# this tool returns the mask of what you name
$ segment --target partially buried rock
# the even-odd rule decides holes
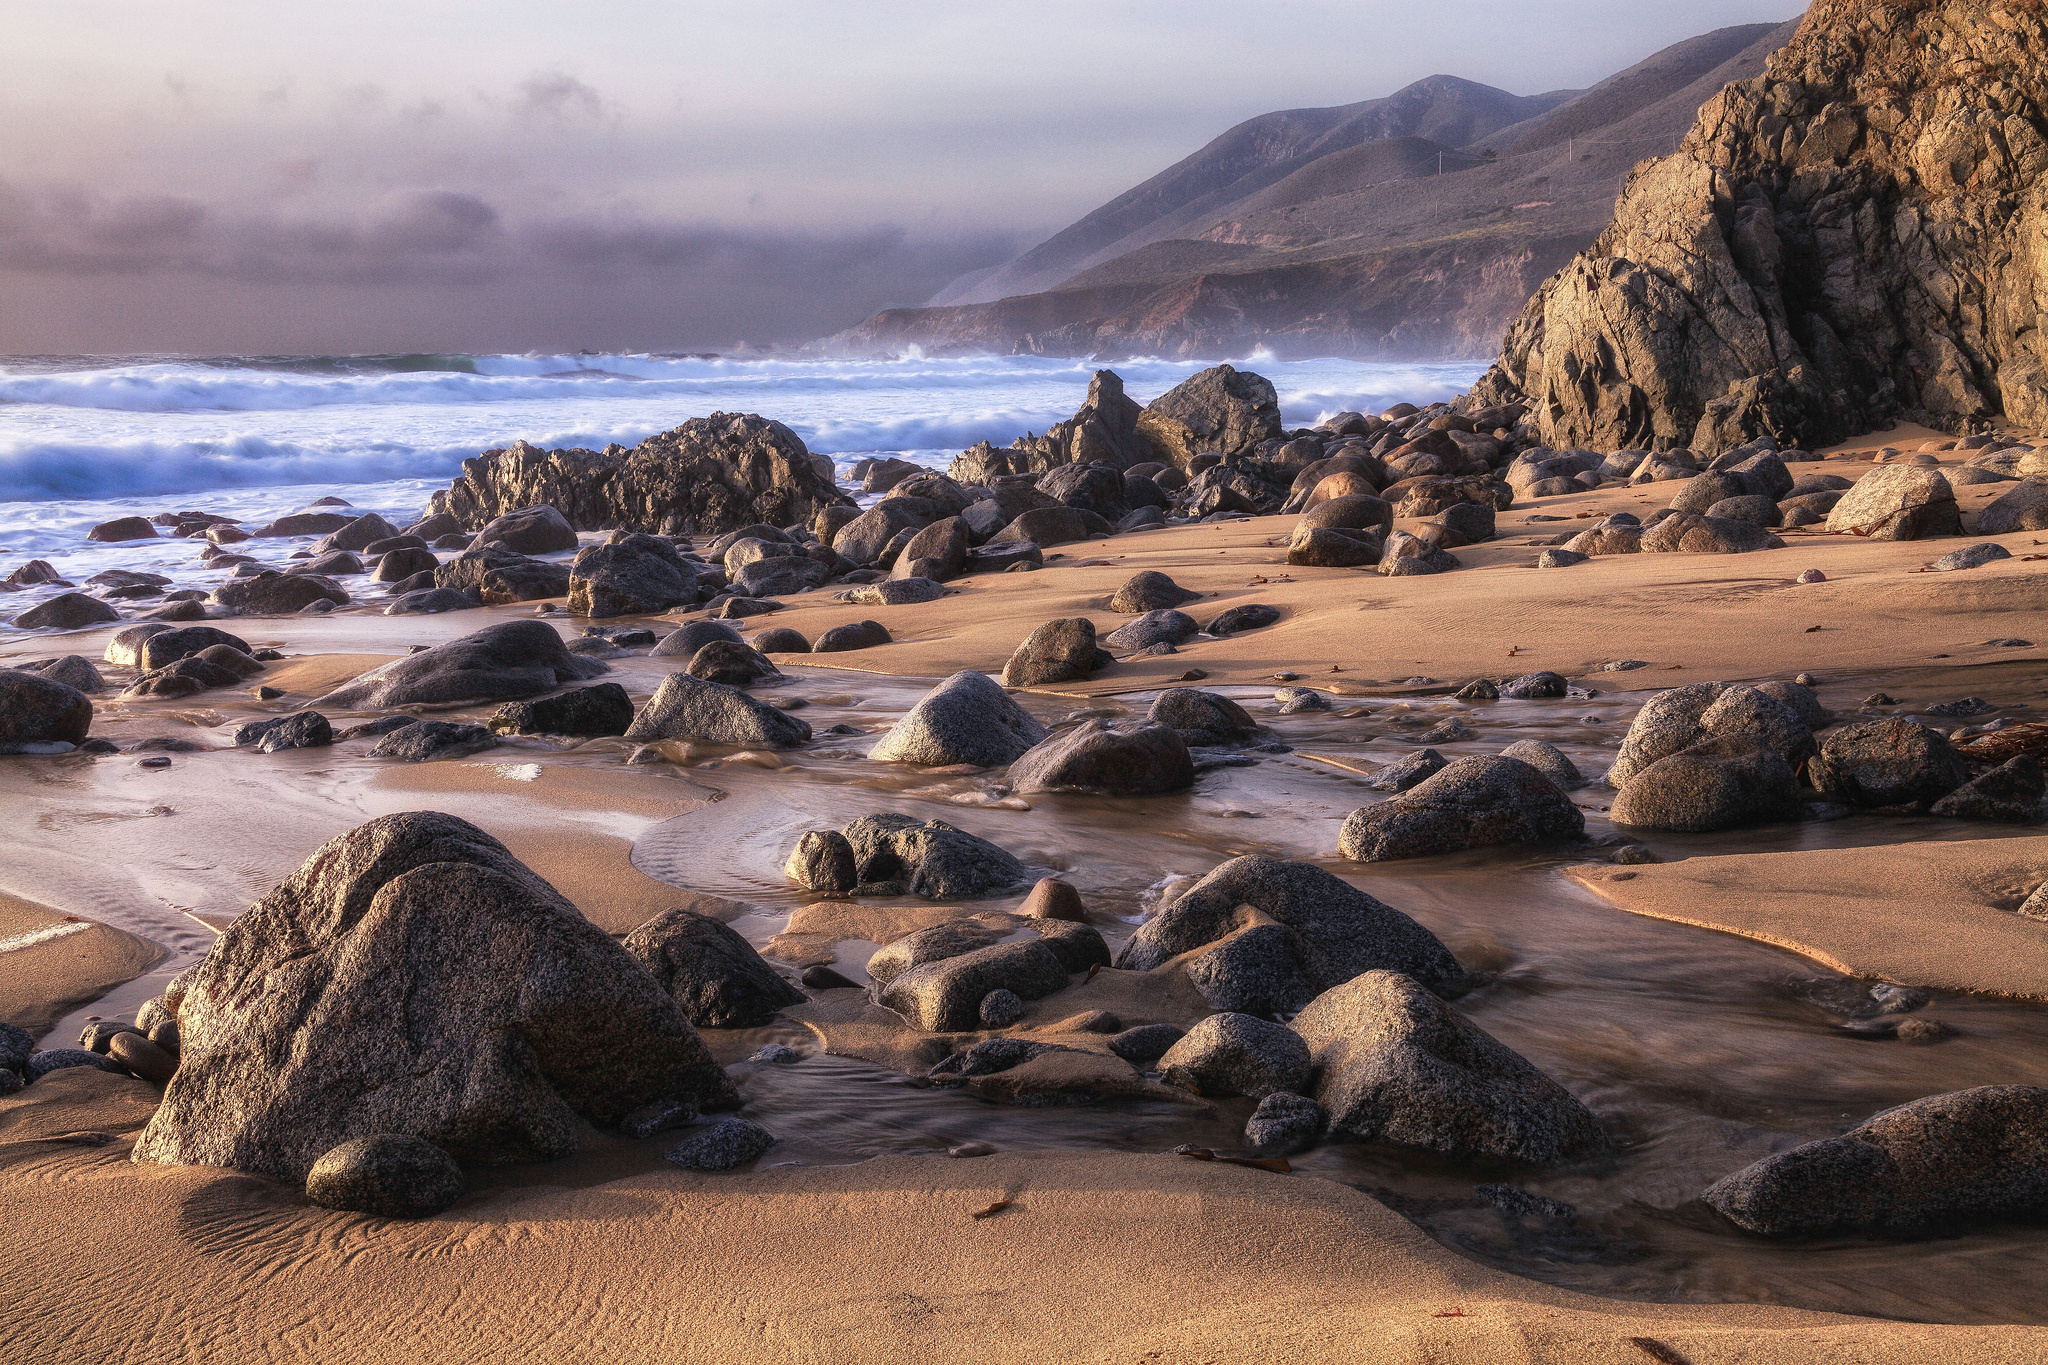
[[[780,670],[760,652],[742,643],[723,640],[712,640],[701,648],[689,661],[685,671],[692,677],[733,687],[744,687],[764,680],[783,677]]]
[[[499,708],[488,721],[489,729],[501,734],[556,734],[572,736],[599,736],[622,735],[634,718],[634,708],[624,686],[607,682],[535,701],[513,702]]]
[[[384,615],[433,614],[478,608],[482,605],[480,600],[462,591],[451,588],[427,588],[404,593],[385,608]]]
[[[1297,1092],[1307,1084],[1311,1073],[1310,1051],[1299,1036],[1289,1027],[1234,1012],[1206,1016],[1158,1060],[1164,1081],[1203,1096],[1243,1095],[1260,1098],[1277,1091]]]
[[[1951,571],[1973,569],[1988,563],[2011,558],[2010,552],[1994,542],[1986,542],[1949,552],[1934,561],[1930,568],[1936,571]]]
[[[1177,610],[1163,609],[1148,612],[1103,637],[1106,644],[1122,649],[1142,649],[1162,643],[1178,645],[1190,639],[1197,633],[1197,626],[1192,618]]]
[[[1834,1235],[1857,1232],[1920,1236],[1947,1229],[2010,1221],[2035,1221],[2048,1214],[2048,1089],[2026,1085],[1996,1085],[1931,1096],[1880,1113],[1842,1134],[1770,1156],[1713,1184],[1701,1198],[1747,1231],[1771,1237]]]
[[[2034,757],[2023,753],[1960,787],[1933,803],[1931,813],[1937,817],[2029,824],[2041,821],[2044,775]]]
[[[903,973],[917,967],[974,952],[995,945],[1004,935],[980,922],[964,919],[926,927],[882,946],[870,959],[866,969],[871,980],[879,986],[885,986]]]
[[[1968,767],[1944,735],[1898,716],[1884,720],[1848,725],[1828,735],[1807,767],[1810,780],[1822,795],[1857,806],[1931,805],[1969,780]]]
[[[1577,1099],[1527,1060],[1457,1014],[1449,1005],[1414,981],[1396,972],[1373,970],[1320,995],[1293,1021],[1317,1068],[1314,1096],[1328,1112],[1331,1127],[1358,1137],[1427,1149],[1460,1159],[1487,1158],[1548,1164],[1595,1152],[1607,1146],[1600,1125]]]
[[[1376,790],[1398,793],[1407,791],[1444,769],[1450,761],[1433,748],[1425,748],[1384,766],[1366,784]]]
[[[1248,629],[1262,628],[1276,623],[1281,617],[1280,609],[1269,605],[1253,603],[1231,608],[1211,619],[1205,630],[1209,635],[1220,638]]]
[[[447,1209],[464,1193],[465,1183],[459,1165],[442,1149],[416,1136],[387,1133],[346,1141],[319,1157],[306,1177],[306,1195],[312,1202],[332,1209],[406,1219],[424,1218]]]
[[[1110,599],[1109,609],[1120,614],[1135,615],[1176,607],[1200,598],[1203,594],[1181,588],[1167,575],[1153,571],[1145,571],[1135,575],[1124,583]]]
[[[462,820],[432,812],[408,812],[372,820],[327,844],[216,938],[205,959],[176,978],[163,1003],[176,1018],[182,1046],[180,1068],[134,1150],[135,1161],[227,1167],[282,1180],[302,1181],[320,1156],[348,1139],[392,1132],[420,1137],[467,1161],[504,1162],[553,1158],[573,1151],[582,1120],[606,1126],[658,1098],[690,1099],[705,1111],[737,1107],[738,1096],[676,1005],[635,959],[490,837]]]
[[[51,598],[13,618],[11,625],[17,629],[32,630],[48,629],[73,630],[121,620],[119,611],[108,603],[83,593],[69,592]]]
[[[11,670],[0,670],[0,753],[59,752],[85,742],[93,716],[92,701],[82,693],[62,683],[33,674]]]
[[[1875,467],[1856,481],[1828,514],[1827,529],[1832,532],[1849,533],[1875,540],[1913,540],[1932,536],[1961,535],[1962,526],[1953,488],[1939,470],[1903,465]]]
[[[692,1023],[699,1027],[746,1028],[766,1024],[784,1006],[804,1003],[804,995],[776,973],[747,941],[721,921],[677,907],[642,924],[624,939],[624,946],[672,996]]]
[[[859,883],[858,868],[851,845],[837,830],[813,830],[803,834],[784,867],[790,880],[810,891],[827,896],[842,896],[851,892]]]
[[[1244,743],[1257,733],[1257,722],[1236,702],[1220,694],[1186,688],[1172,688],[1161,692],[1148,710],[1147,720],[1175,730],[1187,745],[1219,746]]]
[[[609,671],[603,662],[571,654],[555,629],[544,622],[531,620],[500,623],[377,668],[321,699],[330,708],[357,710],[382,709],[416,703],[439,704],[517,699],[551,691],[564,683],[586,679]]]
[[[1319,989],[1310,976],[1300,938],[1284,924],[1255,924],[1215,944],[1186,963],[1187,976],[1211,1009],[1266,1016],[1295,1013],[1317,995]]]
[[[741,643],[742,637],[739,630],[723,621],[706,619],[693,621],[662,637],[651,652],[650,657],[676,657],[688,660],[707,644],[720,640]]]
[[[875,621],[862,621],[832,627],[819,636],[810,648],[813,653],[842,652],[877,647],[891,642],[891,636],[885,627]]]
[[[899,605],[923,603],[938,600],[947,594],[942,583],[923,577],[908,577],[890,580],[854,589],[848,600],[861,604],[880,605]]]
[[[1538,769],[1563,791],[1570,791],[1583,784],[1584,778],[1568,756],[1554,746],[1543,740],[1521,740],[1502,749],[1501,756],[1516,759]]]
[[[1011,764],[1009,778],[1015,792],[1072,791],[1112,795],[1150,795],[1184,790],[1194,783],[1194,765],[1186,744],[1177,731],[1160,724],[1117,725],[1097,718],[1040,743]]]
[[[1339,847],[1344,856],[1361,863],[1435,855],[1479,847],[1581,838],[1585,819],[1568,797],[1537,769],[1509,757],[1471,757],[1457,760],[1399,797],[1351,812],[1339,833]]]
[[[1067,881],[1051,876],[1039,880],[1014,913],[1021,917],[1082,923],[1087,921],[1086,908],[1077,890]]]
[[[960,764],[993,767],[1011,763],[1048,737],[1048,730],[986,675],[966,669],[953,675],[916,703],[876,745],[869,755],[875,760],[937,766]]]
[[[862,883],[903,882],[910,894],[933,900],[969,899],[1016,886],[1025,881],[1024,866],[1008,852],[989,842],[938,820],[921,821],[897,813],[858,817],[842,830],[854,851]]]
[[[1265,1096],[1245,1126],[1245,1142],[1254,1152],[1270,1156],[1285,1156],[1308,1150],[1320,1139],[1326,1120],[1322,1107],[1312,1099],[1301,1095],[1276,1091]]]
[[[210,594],[214,603],[240,613],[258,615],[281,615],[298,613],[321,601],[333,606],[348,605],[349,594],[331,578],[315,575],[289,575],[265,570],[251,577],[224,582]]]
[[[1610,817],[1618,826],[1684,832],[1705,832],[1795,818],[1803,811],[1803,800],[1793,769],[1780,754],[1751,734],[1729,734],[1710,737],[1656,761],[1635,775],[1615,798]]]
[[[810,740],[812,731],[805,721],[759,701],[735,687],[701,680],[686,673],[670,674],[638,712],[624,737],[644,742],[665,739],[681,739],[740,747],[790,748]]]
[[[755,1161],[778,1141],[767,1129],[747,1119],[728,1116],[674,1144],[664,1152],[664,1160],[691,1170],[716,1171],[729,1170]]]
[[[777,653],[811,653],[811,643],[798,631],[790,628],[778,627],[762,631],[756,638],[752,647],[762,655]]]
[[[1037,941],[996,945],[912,967],[893,978],[879,996],[879,1003],[905,1017],[913,1026],[926,1032],[965,1032],[980,1027],[980,1004],[993,990],[1008,990],[1023,1000],[1036,1000],[1066,987],[1069,975],[1048,947]]]
[[[983,1000],[979,1009],[982,1027],[996,1029],[1005,1028],[1021,1019],[1025,1012],[1025,1003],[1012,992],[1006,989],[999,989],[989,993]]]
[[[248,723],[238,728],[233,736],[236,747],[249,747],[260,753],[270,753],[288,749],[323,747],[334,743],[334,733],[328,718],[315,711],[305,711],[286,716]]]
[[[1051,621],[1033,630],[1004,666],[1002,681],[1006,687],[1028,687],[1087,678],[1092,673],[1115,662],[1112,656],[1097,647],[1093,623],[1085,618],[1064,618]]]
[[[483,726],[430,720],[419,720],[387,734],[369,750],[369,756],[415,762],[466,756],[494,747],[500,742],[497,736]]]
[[[1111,1052],[1134,1065],[1145,1065],[1156,1061],[1163,1056],[1184,1036],[1184,1031],[1173,1025],[1163,1023],[1137,1026],[1118,1033],[1107,1041]]]
[[[1500,697],[1508,699],[1539,699],[1560,698],[1566,695],[1568,688],[1567,680],[1555,672],[1539,672],[1521,676],[1499,685]]]

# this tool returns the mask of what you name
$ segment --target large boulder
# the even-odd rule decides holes
[[[962,1032],[981,1028],[981,1001],[995,990],[1007,990],[1022,1000],[1037,1000],[1066,987],[1069,974],[1046,944],[1036,940],[996,945],[913,966],[893,977],[878,994],[879,1003],[903,1016],[913,1026],[926,1032]]]
[[[1311,1073],[1311,1056],[1301,1037],[1284,1025],[1242,1014],[1225,1012],[1210,1015],[1195,1023],[1158,1061],[1163,1081],[1203,1096],[1244,1096],[1259,1098],[1275,1093],[1298,1093],[1306,1087]]]
[[[1136,421],[1136,434],[1149,448],[1152,459],[1184,469],[1195,455],[1212,452],[1226,455],[1255,453],[1261,443],[1283,435],[1277,396],[1274,386],[1260,375],[1224,364],[1199,372],[1147,405]]]
[[[1613,801],[1610,817],[1615,825],[1681,832],[1704,832],[1796,818],[1805,806],[1793,768],[1780,753],[1753,735],[1730,734],[1707,738],[1656,761],[1634,775]]]
[[[1908,540],[1962,534],[1960,514],[1952,486],[1940,470],[1907,465],[1886,465],[1871,469],[1832,507],[1826,525],[1830,532],[1853,534],[1875,540]]]
[[[353,552],[366,550],[377,542],[392,539],[401,533],[379,514],[367,513],[357,517],[342,528],[323,537],[313,548],[316,556],[339,551]]]
[[[930,926],[883,945],[870,959],[866,968],[870,981],[884,987],[904,972],[919,966],[976,951],[995,945],[1005,936],[998,930],[974,920],[963,919]]]
[[[1747,1231],[1773,1237],[1873,1233],[1912,1236],[1989,1223],[2039,1220],[2048,1213],[2048,1089],[2029,1085],[1994,1085],[1925,1097],[1877,1114],[1843,1134],[1772,1155],[1713,1184],[1701,1198]]]
[[[484,604],[501,605],[568,595],[571,585],[571,567],[516,553],[497,544],[468,550],[433,570],[434,586],[474,593]]]
[[[2037,531],[2048,529],[2048,478],[2030,477],[2022,481],[1983,508],[1976,516],[1975,529],[1978,534],[1995,535],[2021,531]]]
[[[683,559],[669,539],[629,532],[604,545],[580,551],[571,567],[566,608],[574,616],[602,618],[624,615],[651,615],[700,600],[694,567]]]
[[[1305,967],[1320,990],[1377,967],[1397,970],[1431,985],[1447,985],[1462,978],[1463,970],[1445,945],[1416,921],[1314,864],[1251,854],[1227,860],[1140,925],[1118,956],[1119,968],[1146,972],[1247,926],[1239,908],[1248,906],[1293,930],[1301,942]]]
[[[624,734],[627,739],[644,742],[671,739],[744,747],[792,748],[811,739],[811,727],[803,720],[752,698],[739,688],[696,678],[687,673],[670,673],[638,712]]]
[[[1252,924],[1191,957],[1184,965],[1187,977],[1211,1009],[1263,1016],[1294,1014],[1318,994],[1299,935],[1285,925],[1269,922]]]
[[[1813,725],[1826,723],[1827,713],[1809,690],[1796,684],[1772,681],[1754,687],[1713,683],[1695,684],[1656,693],[1638,711],[1605,780],[1621,789],[1652,764],[1706,739],[1748,735],[1767,745],[1794,767],[1814,752]]]
[[[1345,857],[1362,862],[1385,861],[1459,851],[1477,847],[1582,838],[1585,818],[1570,799],[1537,769],[1516,759],[1496,756],[1461,758],[1396,798],[1351,812],[1339,833],[1339,848]]]
[[[910,894],[933,900],[954,900],[981,897],[1012,888],[1028,880],[1022,863],[997,845],[938,820],[921,821],[898,813],[859,817],[847,825],[842,833],[852,847],[861,884],[901,882]]]
[[[1005,687],[1029,687],[1082,679],[1116,661],[1097,645],[1094,624],[1086,618],[1055,619],[1035,629],[1020,645],[1003,667],[1002,682]]]
[[[1846,726],[1829,734],[1808,766],[1809,779],[1824,796],[1858,806],[1928,805],[1963,785],[1970,777],[1968,766],[1944,735],[1900,716]]]
[[[133,666],[146,671],[157,669],[217,646],[225,645],[245,656],[253,653],[250,645],[242,638],[211,626],[189,626],[181,628],[153,631],[132,645]],[[115,645],[111,642],[106,653],[110,662],[115,661]],[[129,633],[125,631],[116,636],[117,641]]]
[[[805,1002],[804,994],[774,971],[745,939],[719,920],[677,907],[643,923],[624,939],[623,946],[675,1000],[694,1026],[714,1028],[749,1028],[764,1025],[783,1007]]]
[[[2041,768],[2033,757],[2023,752],[1961,786],[1932,804],[1929,812],[1937,817],[1993,821],[2020,824],[2036,823],[2042,819],[2041,799],[2048,785]]]
[[[1188,745],[1218,746],[1243,743],[1256,734],[1257,722],[1234,701],[1219,694],[1187,688],[1170,688],[1159,693],[1147,712],[1147,720],[1174,729]]]
[[[491,716],[487,727],[500,734],[554,734],[572,736],[599,736],[622,735],[634,719],[635,709],[624,687],[616,683],[603,683],[532,701],[515,701],[502,706]]]
[[[83,593],[67,592],[53,597],[14,617],[10,623],[15,629],[30,630],[52,629],[59,630],[74,630],[121,620],[120,612],[109,603]]]
[[[578,543],[576,532],[562,512],[550,505],[539,504],[501,513],[490,520],[479,530],[473,544],[477,549],[494,544],[521,555],[540,555],[574,549]]]
[[[550,692],[565,683],[587,679],[609,671],[602,661],[571,653],[553,627],[539,620],[501,622],[376,668],[321,698],[318,704],[327,709],[358,710],[386,709],[411,704],[447,704],[520,699]]]
[[[808,524],[822,507],[850,502],[817,467],[800,438],[785,425],[754,415],[715,413],[651,437],[630,451],[544,450],[522,443],[465,460],[463,476],[432,498],[431,512],[453,515],[464,527],[476,528],[512,509],[547,503],[560,511],[569,525],[581,530],[620,529],[658,535],[716,534],[757,523],[779,526]]]
[[[558,1157],[574,1150],[581,1121],[609,1126],[650,1102],[688,1102],[705,1111],[738,1107],[739,1097],[673,1000],[634,958],[489,836],[458,818],[431,811],[379,817],[329,842],[217,937],[204,959],[178,977],[162,1002],[178,1028],[181,1064],[132,1153],[137,1162],[227,1167],[290,1182],[303,1181],[317,1160],[345,1140],[387,1133],[419,1137],[466,1161],[497,1163]]]
[[[1182,588],[1167,575],[1156,571],[1144,571],[1135,575],[1119,587],[1108,602],[1109,610],[1126,615],[1140,615],[1181,606],[1202,597],[1202,593]]]
[[[89,733],[93,712],[91,700],[81,692],[58,681],[22,671],[0,669],[0,754],[54,752],[83,743]]]
[[[230,580],[219,585],[210,596],[211,601],[238,614],[269,615],[295,614],[323,601],[336,606],[348,605],[349,593],[331,578],[315,575],[295,575],[266,570],[247,578]]]
[[[1415,981],[1393,971],[1370,971],[1323,993],[1297,1015],[1293,1027],[1307,1045],[1316,1069],[1315,1098],[1327,1109],[1331,1128],[1360,1138],[1422,1148],[1458,1159],[1490,1159],[1549,1164],[1600,1151],[1608,1144],[1598,1122],[1574,1096],[1517,1053],[1477,1027]]]
[[[872,749],[869,756],[877,761],[939,766],[958,764],[995,767],[1010,763],[1047,738],[1048,730],[994,682],[979,672],[963,669],[921,698]]]
[[[1186,743],[1176,730],[1153,722],[1117,725],[1097,718],[1041,742],[1010,765],[1009,780],[1015,792],[1067,791],[1130,796],[1159,794],[1185,790],[1194,784],[1194,765]]]
[[[1094,535],[1109,535],[1115,531],[1114,524],[1087,510],[1058,505],[1025,511],[987,539],[987,544],[1029,543],[1043,548],[1083,541]]]
[[[1055,468],[1040,477],[1037,486],[1040,491],[1065,506],[1092,513],[1113,523],[1131,509],[1125,495],[1124,477],[1116,467],[1105,464],[1070,464]]]

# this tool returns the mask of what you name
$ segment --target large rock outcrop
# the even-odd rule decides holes
[[[949,474],[963,484],[982,485],[1003,474],[1039,474],[1068,464],[1109,463],[1123,470],[1152,458],[1149,447],[1137,433],[1142,406],[1125,394],[1122,379],[1111,370],[1097,370],[1091,380],[1085,401],[1072,418],[1050,427],[1044,435],[1017,438],[1009,448],[996,448],[985,441],[957,456]]]
[[[200,963],[175,979],[161,1005],[176,1021],[182,1051],[179,1067],[133,1153],[137,1162],[220,1166],[298,1183],[325,1152],[352,1138],[394,1133],[422,1137],[461,1159],[488,1163],[544,1159],[574,1150],[580,1118],[606,1126],[656,1102],[686,1102],[705,1110],[737,1108],[739,1097],[677,1005],[638,961],[493,839],[465,821],[432,811],[380,817],[330,841],[225,931]]]
[[[542,504],[553,506],[578,530],[620,529],[658,535],[718,534],[757,523],[778,526],[806,523],[825,505],[848,503],[794,432],[782,424],[756,415],[715,413],[651,437],[629,451],[615,445],[601,452],[576,449],[547,451],[523,442],[463,461],[463,476],[431,498],[430,513],[453,515],[465,528],[478,529],[506,512]]]
[[[1236,454],[1254,452],[1260,443],[1283,434],[1275,387],[1262,376],[1224,364],[1199,372],[1148,404],[1137,420],[1137,434],[1150,448],[1153,459],[1185,468],[1192,456],[1205,453]]]
[[[2037,249],[2048,214],[2040,179],[2048,167],[2048,18],[2038,8],[1973,0],[1816,0],[1793,41],[1771,58],[1762,76],[1733,83],[1706,104],[1679,152],[1635,169],[1600,240],[1545,285],[1510,329],[1500,358],[1471,402],[1528,401],[1538,437],[1553,447],[1725,450],[1760,435],[1811,448],[1904,417],[1949,429],[1998,414],[2035,427],[2048,422],[2048,344],[2036,322],[2048,297],[2048,259]]]

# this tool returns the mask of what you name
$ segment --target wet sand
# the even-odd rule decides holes
[[[1425,922],[1483,979],[1459,1008],[1569,1086],[1627,1139],[1614,1165],[1539,1174],[1456,1171],[1373,1145],[1326,1145],[1284,1177],[1154,1155],[1183,1139],[1231,1147],[1249,1104],[1194,1105],[1142,1089],[1094,1108],[1031,1112],[914,1087],[931,1042],[848,993],[829,993],[768,1028],[710,1038],[727,1064],[772,1039],[807,1050],[798,1067],[741,1069],[752,1114],[785,1138],[753,1172],[700,1178],[661,1164],[661,1146],[587,1134],[582,1155],[546,1166],[481,1174],[461,1205],[417,1225],[328,1213],[263,1180],[126,1163],[152,1094],[140,1081],[70,1072],[0,1102],[0,1277],[37,1298],[25,1360],[119,1359],[165,1339],[205,1344],[210,1358],[547,1359],[860,1360],[914,1352],[1067,1359],[1656,1360],[1708,1360],[2037,1360],[2048,1340],[2036,1327],[1930,1325],[2048,1321],[2048,1234],[2001,1228],[1938,1245],[1849,1244],[1790,1253],[1704,1225],[1691,1198],[1715,1177],[1888,1104],[1964,1085],[2048,1081],[2047,929],[2009,913],[2048,865],[2048,838],[1997,827],[1870,816],[1709,836],[1649,836],[1660,866],[1586,865],[1590,850],[1502,851],[1360,868],[1334,858],[1336,826],[1371,794],[1362,778],[1447,714],[1481,732],[1450,757],[1544,737],[1597,777],[1645,693],[1684,682],[1821,674],[1823,701],[1845,714],[1880,687],[1910,706],[1980,694],[2025,719],[2048,651],[2048,580],[2027,532],[1998,538],[2016,557],[1962,574],[1914,572],[1959,541],[1888,544],[1787,532],[1788,549],[1736,557],[1643,554],[1537,571],[1532,544],[1590,513],[1661,506],[1669,491],[1617,489],[1517,505],[1453,575],[1404,579],[1283,564],[1289,517],[1186,528],[1062,548],[1042,572],[967,579],[939,603],[860,608],[809,593],[751,628],[882,620],[898,642],[853,654],[779,657],[814,729],[847,722],[866,732],[767,759],[702,750],[677,763],[624,767],[625,743],[516,740],[468,760],[399,766],[366,759],[367,741],[259,757],[226,747],[235,722],[296,710],[367,666],[532,610],[531,606],[390,619],[367,610],[221,623],[290,657],[254,681],[288,689],[273,703],[232,688],[177,702],[98,700],[94,731],[120,743],[172,734],[205,747],[150,770],[125,755],[0,762],[0,801],[17,814],[0,941],[79,918],[95,927],[0,953],[0,1017],[74,1030],[87,1012],[124,1018],[247,904],[334,834],[390,810],[442,809],[479,823],[615,935],[678,903],[714,911],[784,963],[830,962],[857,979],[872,948],[920,923],[978,914],[1001,928],[1015,903],[817,903],[780,876],[797,833],[884,808],[943,816],[1076,883],[1112,943],[1129,934],[1165,880],[1252,850],[1320,861]],[[1049,722],[1087,706],[1132,710],[1196,667],[1295,751],[1205,776],[1191,794],[1133,801],[1050,795],[998,806],[981,778],[865,764],[865,748],[937,679],[963,667],[992,673],[1040,621],[1080,614],[1111,630],[1108,595],[1142,568],[1208,594],[1189,614],[1268,601],[1283,622],[1021,698]],[[1057,1027],[1083,1009],[1179,1020],[1196,1008],[1178,977],[1111,972],[1036,1004],[1019,1029],[1096,1053],[1102,1038]],[[1932,1049],[1863,1040],[1844,1028],[1870,979],[1933,987],[1957,1037]],[[1501,1177],[1584,1210],[1578,1238],[1520,1239],[1469,1191]],[[1549,668],[1601,694],[1584,700],[1467,705],[1444,695],[1466,680]],[[1265,700],[1279,671],[1334,693],[1335,711],[1280,718]],[[104,629],[0,643],[0,661],[102,650]],[[627,656],[610,674],[640,701],[676,661]],[[1575,794],[1597,842],[1611,792],[1595,784]],[[167,1298],[160,1320],[114,1309],[138,1293]],[[950,1162],[946,1145],[986,1139],[1000,1156]],[[965,1213],[1009,1194],[1018,1204],[985,1222]],[[1968,511],[2009,485],[1958,490]]]

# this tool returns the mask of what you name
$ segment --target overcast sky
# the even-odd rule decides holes
[[[1523,94],[1588,85],[1672,42],[1718,26],[1790,18],[1794,3],[1705,0],[1686,6],[1451,0],[1177,0],[1115,4],[1052,0],[723,0],[274,3],[0,0],[11,60],[0,109],[0,352],[177,350],[203,352],[685,347],[800,338],[848,325],[880,306],[919,302],[955,275],[1014,254],[1253,114],[1376,98],[1430,73],[1456,74]]]

